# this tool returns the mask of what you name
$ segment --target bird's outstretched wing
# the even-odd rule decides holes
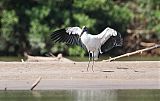
[[[106,52],[113,48],[113,47],[122,46],[123,41],[121,37],[121,34],[110,28],[106,28],[102,33],[101,32],[99,36],[101,37],[101,43],[102,47],[101,45],[101,50],[102,52]]]
[[[57,30],[52,33],[51,34],[51,40],[55,42],[55,43],[58,42],[63,42],[74,45],[80,45],[81,47],[85,47],[84,46],[79,37],[80,33],[81,35],[82,29],[78,27],[67,27],[69,28],[65,28]]]

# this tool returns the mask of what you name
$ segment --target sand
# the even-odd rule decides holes
[[[6,88],[9,90],[25,90],[30,89],[31,86],[38,77],[42,77],[41,81],[35,89],[39,90],[62,89],[85,89],[83,88],[90,89],[160,89],[160,61],[124,61],[118,62],[120,61],[112,62],[96,62],[94,66],[94,71],[93,73],[90,66],[89,71],[88,73],[86,70],[88,62],[68,62],[52,61],[54,62],[48,61],[50,62],[0,62],[0,90],[4,90]]]

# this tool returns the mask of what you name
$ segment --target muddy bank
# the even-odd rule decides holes
[[[86,88],[90,88],[87,86],[91,84],[87,81],[101,81],[101,83],[96,83],[95,84],[98,88],[100,84],[104,84],[104,88],[108,86],[105,85],[109,82],[110,82],[111,86],[114,81],[113,85],[119,84],[117,83],[122,81],[121,85],[117,85],[118,88],[121,88],[123,85],[128,84],[128,87],[131,88],[133,87],[136,88],[136,86],[133,86],[134,82],[140,85],[139,87],[143,88],[143,84],[145,88],[146,83],[144,82],[146,82],[150,85],[155,85],[151,88],[160,88],[160,62],[158,61],[137,61],[109,62],[96,62],[94,66],[94,72],[91,71],[91,67],[89,72],[86,71],[87,63],[89,62],[59,62],[56,61],[52,62],[0,62],[0,88],[3,89],[5,85],[11,84],[8,82],[12,82],[13,86],[15,81],[15,89],[17,85],[16,81],[17,82],[22,82],[28,84],[28,86],[39,77],[41,76],[42,78],[40,84],[45,85],[52,85],[51,88],[55,88],[57,86],[53,87],[53,86],[59,82],[56,83],[56,80],[65,81],[65,80],[74,81],[74,80],[78,81],[77,83],[80,81],[84,81],[88,82],[88,85],[86,82]],[[20,85],[16,89],[21,88]],[[72,82],[67,85],[72,85]],[[42,84],[42,81],[47,81],[45,82]],[[39,88],[46,88],[43,86]],[[60,88],[64,88],[62,86],[62,84]],[[152,86],[146,86],[150,88]],[[72,87],[76,87],[76,85]]]

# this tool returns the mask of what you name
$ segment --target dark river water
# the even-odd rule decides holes
[[[160,56],[146,56],[136,55],[138,56],[134,56],[124,57],[116,60],[119,61],[160,61]],[[21,62],[21,59],[27,60],[26,59],[25,57],[21,57],[7,56],[0,56],[0,61],[9,61],[7,62],[11,61],[9,62],[13,61],[17,61]],[[81,61],[88,61],[88,56],[84,57],[81,57],[78,56],[74,57],[65,57],[74,61],[80,62]],[[107,56],[100,56],[98,60],[99,61],[109,59],[109,57]]]
[[[143,90],[134,89],[128,90],[112,90],[106,89],[108,90],[62,90],[40,91],[0,91],[0,101],[160,101],[160,90],[153,90],[149,89]]]

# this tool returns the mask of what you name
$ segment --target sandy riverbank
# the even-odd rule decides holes
[[[160,62],[158,61],[137,61],[109,62],[96,62],[94,68],[94,72],[91,71],[91,67],[89,72],[86,72],[87,62],[59,62],[56,61],[52,62],[0,62],[0,89],[4,90],[5,86],[11,89],[26,89],[31,86],[31,85],[37,78],[41,76],[42,78],[41,82],[40,83],[37,87],[37,89],[46,89],[71,88],[83,88],[108,88],[106,89],[113,88],[117,89],[122,88],[149,88],[160,89]],[[69,86],[65,86],[65,84],[67,85]],[[64,87],[63,85],[64,82]]]

